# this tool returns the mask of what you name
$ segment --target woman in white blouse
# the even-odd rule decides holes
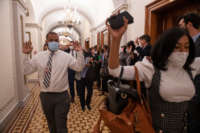
[[[194,97],[195,93],[195,89],[194,85],[192,81],[196,74],[200,73],[200,59],[194,57],[194,44],[191,38],[185,30],[178,28],[174,28],[164,32],[153,46],[151,55],[152,63],[145,57],[142,62],[138,62],[134,65],[137,67],[139,74],[139,79],[145,83],[145,87],[149,89],[149,100],[152,116],[153,126],[156,132],[161,133],[187,133],[187,116],[189,101]],[[112,29],[108,23],[106,23],[109,31],[112,37],[112,43],[110,47],[109,66],[109,72],[112,76],[117,77],[120,75],[121,67],[119,64],[119,53],[120,41],[122,36],[126,30],[128,25],[128,21],[124,17],[124,26],[116,30]],[[124,66],[124,71],[121,79],[131,80],[135,80],[135,71],[132,66]]]

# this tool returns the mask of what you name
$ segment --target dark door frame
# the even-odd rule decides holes
[[[153,44],[159,35],[159,34],[163,32],[163,30],[166,30],[166,27],[163,26],[162,22],[159,21],[162,19],[163,15],[162,13],[167,11],[171,11],[171,9],[177,9],[178,12],[180,6],[183,10],[183,8],[181,7],[186,6],[184,7],[191,6],[191,10],[193,7],[198,8],[198,13],[200,10],[200,4],[199,0],[155,0],[155,1],[149,4],[145,7],[145,33],[151,36],[151,43]],[[173,22],[168,21],[169,24],[168,27],[172,26],[175,23]]]

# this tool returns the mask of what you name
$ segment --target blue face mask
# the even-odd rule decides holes
[[[59,43],[54,41],[50,42],[48,42],[48,47],[50,51],[55,51],[59,49]]]

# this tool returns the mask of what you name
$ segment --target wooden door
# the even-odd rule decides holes
[[[187,13],[191,12],[195,12],[200,14],[200,1],[198,0],[157,0],[153,2],[146,6],[145,26],[145,33],[150,35],[151,37],[152,44],[153,44],[161,33],[166,30],[172,27],[176,26],[176,22],[177,18]]]

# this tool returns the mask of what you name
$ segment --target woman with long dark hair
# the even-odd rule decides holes
[[[187,133],[187,119],[188,105],[191,100],[195,95],[195,88],[193,83],[193,79],[196,75],[200,73],[200,58],[195,58],[194,44],[191,38],[185,30],[178,28],[173,28],[165,32],[164,32],[153,46],[151,54],[151,61],[145,57],[142,61],[136,63],[135,66],[137,67],[139,74],[139,79],[145,83],[145,87],[149,88],[148,92],[149,101],[152,117],[152,125],[156,132],[161,133]],[[108,23],[107,24],[108,29],[111,34],[112,38],[112,43],[110,47],[109,66],[109,73],[115,77],[119,77],[121,69],[121,67],[119,64],[119,54],[118,54],[120,42],[122,36],[126,30],[128,25],[127,19],[124,18],[124,26],[117,30],[112,29]],[[135,80],[135,71],[132,66],[124,66],[122,78],[128,80]]]

